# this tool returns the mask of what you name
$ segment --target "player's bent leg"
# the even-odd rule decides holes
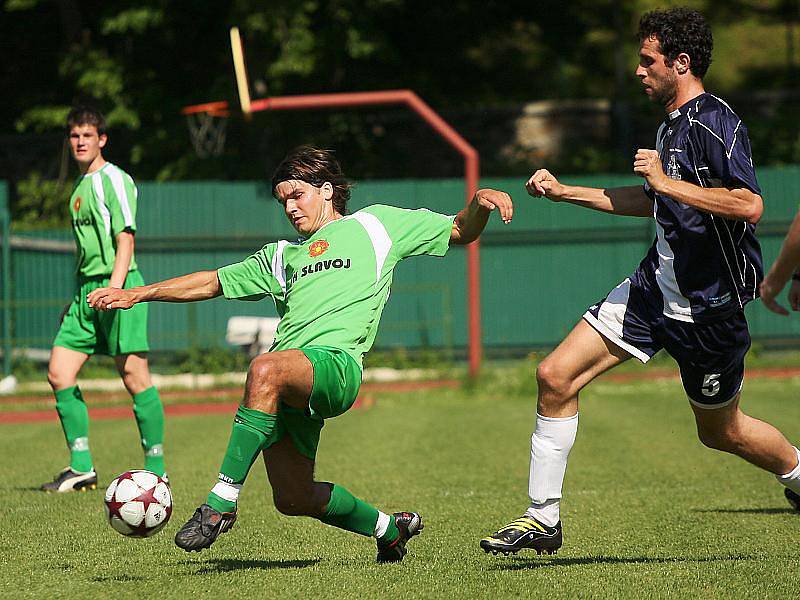
[[[331,495],[330,484],[314,481],[314,460],[298,452],[290,436],[286,435],[263,451],[266,472],[273,492],[273,498],[276,509],[283,514],[289,516],[307,516],[319,519],[323,517]]]
[[[54,392],[56,403],[56,407],[70,454],[70,465],[55,476],[53,480],[42,485],[41,490],[49,492],[65,492],[92,489],[97,487],[97,476],[94,470],[88,440],[88,428],[89,424],[88,411],[77,383],[77,375],[90,356],[84,353],[60,346],[53,346],[48,369],[48,380]]]
[[[734,454],[753,464],[774,474],[780,483],[785,486],[784,495],[794,509],[800,511],[800,451],[790,443],[780,431],[770,424],[747,415],[740,410],[738,393],[733,401],[719,408],[710,407],[706,408],[693,403],[692,406],[695,416],[699,438],[704,445],[710,448]]]
[[[375,537],[378,549],[377,562],[396,562],[402,560],[406,553],[406,544],[414,536],[419,534],[424,527],[419,513],[405,512],[387,515],[352,494],[340,484],[314,481],[314,460],[298,451],[291,437],[287,435],[264,451],[265,462],[276,508],[283,514],[290,516],[307,516],[315,518],[329,525],[362,535]]]
[[[749,462],[776,475],[788,473],[798,466],[798,456],[797,451],[779,430],[770,424],[743,413],[739,406],[739,394],[732,402],[719,408],[711,406],[707,408],[692,404],[696,422],[699,439],[707,447],[737,455]]]
[[[576,437],[578,421],[578,392],[597,376],[630,358],[630,354],[605,338],[582,319],[562,343],[540,364],[537,370],[538,400],[536,427],[531,439],[531,458],[529,480],[530,506],[523,516],[513,521],[481,540],[480,547],[487,552],[509,554],[527,548],[542,553],[554,554],[562,545],[563,535],[560,517],[560,501],[568,456]]]
[[[631,358],[631,354],[610,341],[582,319],[576,325],[562,342],[539,364],[536,374],[538,386],[538,413],[544,416],[559,418],[572,416],[578,412],[578,392],[599,375]]]
[[[253,360],[248,371],[244,399],[235,416],[229,443],[219,473],[218,481],[209,494],[205,503],[197,508],[193,516],[177,533],[175,539],[176,545],[188,551],[210,547],[220,534],[231,528],[236,519],[236,508],[239,494],[254,461],[264,448],[271,443],[276,424],[279,403],[284,402],[299,407],[307,404],[313,383],[313,371],[310,363],[304,354],[296,349],[260,355]]]

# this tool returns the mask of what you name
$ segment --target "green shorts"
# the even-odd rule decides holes
[[[108,286],[109,277],[79,278],[77,292],[67,310],[53,344],[86,354],[98,354],[114,356],[148,351],[147,324],[148,308],[146,303],[140,303],[127,310],[97,311],[89,307],[86,301],[87,294],[95,289]],[[124,285],[124,290],[145,284],[140,273],[135,270],[129,272]]]
[[[362,372],[356,360],[343,350],[326,346],[307,346],[300,349],[312,363],[314,380],[308,408],[304,409],[294,408],[281,402],[272,443],[279,441],[285,433],[289,434],[296,448],[302,455],[314,460],[316,455],[321,431],[325,420],[342,414],[352,406],[356,399],[361,382]]]

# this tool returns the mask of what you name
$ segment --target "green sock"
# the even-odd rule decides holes
[[[336,484],[332,484],[331,496],[324,515],[320,520],[329,525],[367,536],[373,536],[378,518],[378,510],[365,502],[354,496],[345,488]],[[394,537],[389,537],[389,530],[383,539],[391,541],[399,535],[392,519],[389,529],[394,527]]]
[[[133,409],[140,435],[141,442],[145,455],[144,469],[151,471],[160,476],[165,474],[163,452],[164,426],[164,410],[156,387],[151,387],[133,396]]]
[[[71,455],[70,467],[74,470],[80,472],[88,472],[93,470],[93,466],[88,441],[88,428],[89,424],[88,411],[78,385],[68,388],[55,391],[56,407]]]
[[[266,413],[256,410],[240,406],[235,416],[230,439],[219,473],[219,482],[209,494],[206,502],[213,508],[221,512],[230,512],[236,509],[236,502],[239,490],[243,484],[253,463],[271,436],[275,426],[276,415]]]

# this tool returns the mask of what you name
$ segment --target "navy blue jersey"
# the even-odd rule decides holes
[[[663,296],[664,316],[687,322],[709,322],[730,317],[756,296],[763,272],[760,246],[756,238],[754,225],[713,215],[654,192],[645,183],[645,191],[654,201],[654,215],[656,222],[656,240],[639,267],[645,276],[654,277]],[[658,130],[656,147],[660,155],[664,171],[670,178],[683,180],[701,187],[745,188],[757,194],[761,194],[754,170],[747,131],[741,120],[723,100],[705,92],[670,113]]]

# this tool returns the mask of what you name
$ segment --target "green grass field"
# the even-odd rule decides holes
[[[562,509],[566,544],[556,557],[485,555],[478,547],[478,539],[525,509],[529,446],[535,404],[518,380],[509,382],[506,374],[488,378],[478,389],[379,395],[377,405],[330,421],[322,436],[317,477],[338,482],[387,511],[411,509],[421,512],[427,525],[402,564],[380,566],[374,563],[374,542],[307,519],[282,517],[274,509],[262,464],[256,463],[241,499],[239,523],[209,550],[188,555],[173,546],[172,536],[212,486],[227,439],[231,419],[225,416],[180,417],[168,421],[168,463],[176,506],[171,523],[153,539],[135,540],[119,536],[104,522],[101,491],[60,496],[44,495],[34,488],[62,467],[66,457],[58,424],[0,425],[0,448],[4,464],[0,485],[1,547],[0,593],[5,597],[221,598],[225,597],[366,598],[390,597],[683,598],[795,597],[800,516],[790,511],[774,478],[735,458],[704,449],[696,439],[691,413],[677,381],[622,384],[598,381],[584,393],[578,439],[571,456]],[[778,425],[792,440],[800,441],[800,380],[749,380],[745,386],[745,410]],[[91,442],[103,486],[118,472],[141,465],[133,419],[92,423]]]

